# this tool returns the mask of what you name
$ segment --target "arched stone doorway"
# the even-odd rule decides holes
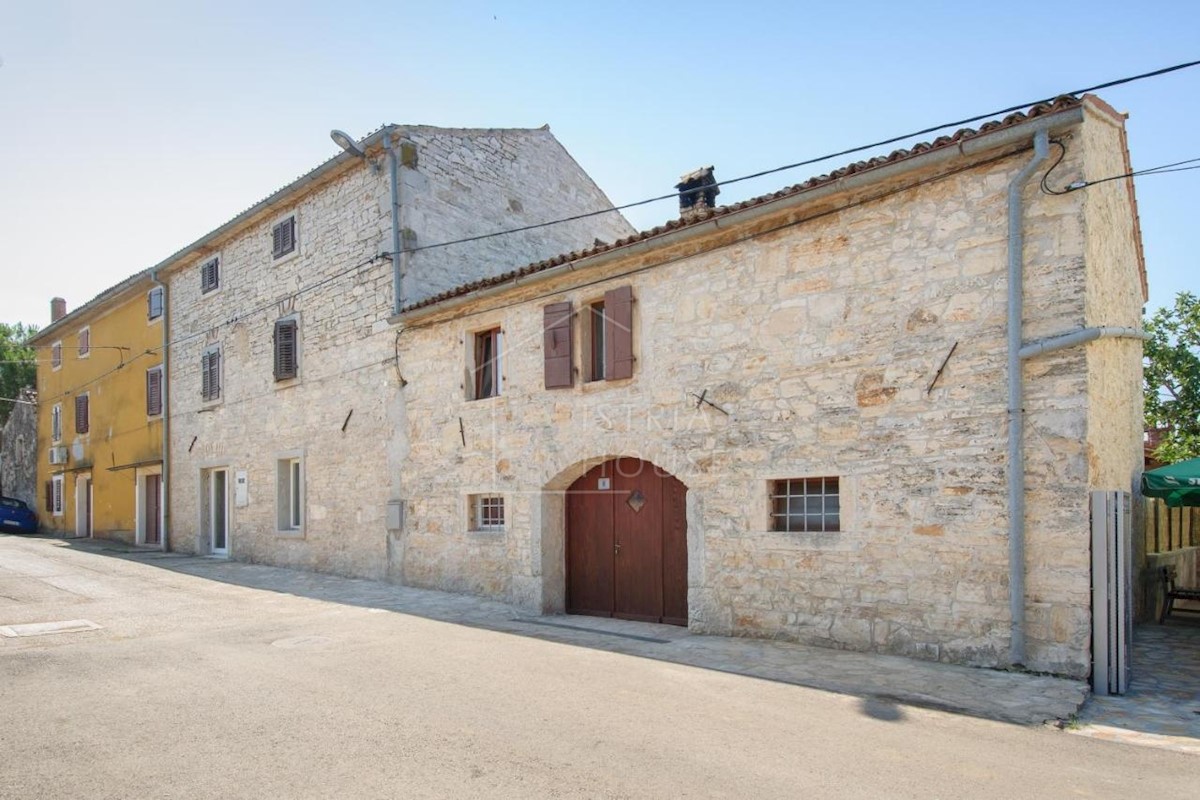
[[[688,619],[687,598],[687,552],[686,485],[650,462],[634,458],[615,458],[596,465],[572,483],[566,493],[566,613],[614,617],[687,626]]]

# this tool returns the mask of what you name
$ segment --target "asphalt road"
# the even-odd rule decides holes
[[[1194,756],[1111,743],[918,708],[874,708],[858,698],[371,609],[217,582],[46,540],[0,535],[0,625],[86,619],[103,627],[96,631],[0,639],[0,798],[256,797],[313,798],[430,797],[658,797],[972,798],[1195,797],[1200,763]]]

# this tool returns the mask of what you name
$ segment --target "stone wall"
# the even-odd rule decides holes
[[[23,390],[18,397],[21,402],[14,405],[0,435],[0,494],[22,500],[43,517],[45,505],[37,486],[37,394],[32,390]]]
[[[1009,636],[1006,476],[1006,186],[1031,154],[1025,150],[965,165],[906,189],[897,179],[739,226],[730,217],[702,242],[680,243],[523,286],[449,312],[414,317],[402,328],[407,432],[404,459],[392,459],[410,507],[401,552],[404,582],[504,598],[541,611],[562,611],[562,491],[591,464],[616,455],[635,456],[657,463],[688,485],[689,626],[695,631],[772,637],[981,665],[1005,663]],[[1025,366],[1026,399],[1029,667],[1081,677],[1089,668],[1088,490],[1099,481],[1089,429],[1090,356],[1078,347],[1048,355]],[[1054,198],[1039,191],[1036,178],[1026,187],[1026,339],[1050,335],[1091,321],[1089,281],[1125,281],[1126,275],[1092,266],[1088,238],[1107,234],[1086,224],[1083,193]],[[551,302],[571,301],[576,310],[622,284],[634,288],[636,365],[633,379],[543,390],[542,309]],[[843,530],[824,534],[777,533],[769,528],[768,484],[776,478],[840,476]],[[471,333],[496,325],[505,331],[504,392],[499,398],[467,401],[464,369]],[[509,515],[504,532],[469,532],[467,496],[482,491],[503,493]],[[1085,147],[1071,147],[1061,167],[1069,175],[1082,170]],[[1107,373],[1106,380],[1136,380],[1124,358]],[[696,402],[700,393],[729,413]],[[575,324],[576,364],[583,342]],[[1124,442],[1129,419],[1116,420]]]
[[[385,527],[387,502],[399,492],[398,475],[388,461],[404,458],[406,420],[397,389],[404,382],[395,358],[402,337],[386,323],[392,311],[391,261],[374,257],[390,248],[388,171],[357,163],[311,190],[295,204],[261,215],[193,262],[173,267],[168,275],[172,340],[169,401],[171,416],[170,547],[184,552],[207,552],[212,548],[205,526],[204,471],[221,468],[246,475],[247,503],[230,508],[230,554],[233,558],[374,578],[387,577],[392,544]],[[413,247],[593,210],[608,202],[548,131],[474,131],[407,128],[401,137],[415,146],[416,165],[403,167],[402,221]],[[628,224],[617,213],[585,226],[554,226],[465,245],[414,252],[409,267],[418,294],[592,243],[593,237],[625,235]],[[280,460],[302,458],[304,523],[298,531],[279,525]],[[299,376],[276,382],[273,371],[274,324],[285,316],[299,320]],[[201,354],[219,346],[223,361],[221,398],[213,403],[201,399]],[[275,260],[271,256],[271,225],[294,211],[299,243],[296,254]],[[199,265],[215,254],[220,258],[220,289],[201,293]],[[369,154],[374,165],[385,163],[378,151]]]

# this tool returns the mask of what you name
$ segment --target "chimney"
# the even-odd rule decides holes
[[[56,322],[66,316],[67,312],[65,299],[60,297],[54,297],[51,301],[51,323]]]
[[[721,192],[713,175],[714,166],[706,166],[682,176],[675,188],[679,191],[680,218],[686,222],[707,218],[715,207],[715,198]]]

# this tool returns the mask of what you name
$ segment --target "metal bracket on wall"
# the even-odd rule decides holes
[[[928,385],[925,393],[929,395],[936,384],[942,375],[950,359],[956,350],[959,342],[955,341],[938,368],[934,376]]]
[[[701,394],[690,393],[690,396],[697,399],[696,407],[698,411],[703,405],[707,405],[715,409],[725,415],[729,417],[729,412],[711,401],[706,399],[707,389],[704,389]]]

